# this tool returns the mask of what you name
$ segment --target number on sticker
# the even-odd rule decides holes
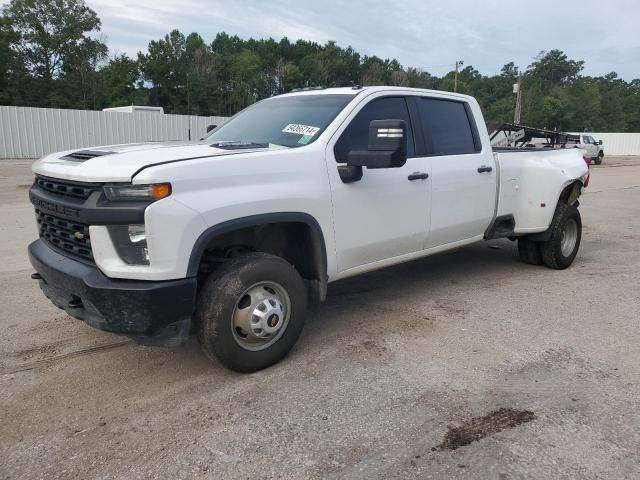
[[[281,131],[286,133],[290,133],[313,137],[321,128],[299,124],[289,124]]]

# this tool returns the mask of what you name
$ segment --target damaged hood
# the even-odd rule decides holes
[[[32,170],[35,174],[60,179],[87,182],[129,182],[137,172],[144,168],[158,164],[190,159],[254,153],[287,148],[270,144],[268,148],[257,148],[235,149],[218,148],[199,142],[170,142],[160,143],[154,142],[150,143],[128,144],[103,146],[72,150],[50,154],[36,161],[32,166]]]

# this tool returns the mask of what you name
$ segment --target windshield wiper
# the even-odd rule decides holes
[[[269,143],[260,142],[242,141],[223,141],[221,142],[217,142],[210,145],[212,147],[229,150],[242,149],[267,148],[269,148]]]

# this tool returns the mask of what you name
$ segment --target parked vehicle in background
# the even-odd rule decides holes
[[[602,140],[596,141],[591,135],[585,134],[580,134],[580,147],[584,148],[587,154],[591,159],[595,165],[601,165],[604,157],[604,148]]]
[[[172,345],[185,341],[193,327],[205,352],[232,369],[245,372],[261,369],[281,359],[293,347],[304,325],[307,302],[324,300],[330,282],[487,239],[506,238],[517,240],[521,261],[563,270],[572,264],[580,246],[582,224],[577,201],[590,174],[581,149],[493,149],[476,99],[455,93],[396,87],[355,87],[298,91],[257,102],[209,134],[202,142],[106,146],[47,155],[32,166],[36,178],[29,195],[35,208],[40,238],[29,246],[30,259],[43,292],[56,305],[96,328],[128,335],[140,343]]]

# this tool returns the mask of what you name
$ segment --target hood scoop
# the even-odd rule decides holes
[[[83,162],[92,158],[108,155],[114,153],[107,151],[83,150],[79,150],[81,151],[74,152],[61,157],[62,159],[67,160],[78,162]]]

